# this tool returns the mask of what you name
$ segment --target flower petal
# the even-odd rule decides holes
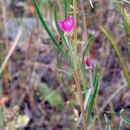
[[[72,17],[68,16],[64,19],[66,20],[61,21],[61,20],[58,21],[58,25],[63,32],[71,32],[73,30],[74,26],[74,19]]]

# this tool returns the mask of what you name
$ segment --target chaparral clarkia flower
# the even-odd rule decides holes
[[[58,24],[59,28],[64,32],[68,32],[67,33],[72,31],[74,27],[74,19],[72,17],[68,16],[63,20],[58,20]]]

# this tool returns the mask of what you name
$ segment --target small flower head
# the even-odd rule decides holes
[[[91,62],[89,58],[87,57],[86,56],[84,60],[85,64],[85,68],[88,69],[92,67],[91,64]]]
[[[58,20],[58,25],[61,30],[65,33],[66,31],[68,33],[72,31],[74,27],[74,19],[72,17],[68,16],[63,20]]]

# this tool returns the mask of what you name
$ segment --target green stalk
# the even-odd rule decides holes
[[[77,49],[77,12],[76,14],[77,8],[77,4],[76,0],[73,0],[73,4],[74,8],[73,13],[74,11],[74,46],[73,44],[74,53],[73,57],[74,69],[75,72],[74,77],[76,85],[76,87],[77,89],[80,102],[80,106],[82,117],[83,129],[86,130],[87,130],[86,118],[84,108],[84,103],[82,94],[80,86],[79,73],[78,74],[79,68],[78,60]]]
[[[103,26],[99,26],[100,30],[102,31],[109,41],[117,55],[120,62],[121,66],[123,70],[124,75],[127,81],[128,86],[130,89],[130,76],[128,72],[128,69],[122,56],[118,48],[116,43],[112,37],[106,30]]]
[[[73,13],[74,11],[74,51],[76,55],[77,53],[77,12],[76,14],[77,8],[77,4],[76,0],[73,0],[73,4],[74,8]]]

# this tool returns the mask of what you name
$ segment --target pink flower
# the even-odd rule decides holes
[[[89,58],[87,57],[86,56],[84,60],[85,64],[85,68],[87,69],[92,67],[91,64],[91,62]]]
[[[68,16],[63,20],[58,20],[58,24],[59,28],[64,32],[68,32],[67,33],[72,31],[74,27],[74,19],[72,17]]]

